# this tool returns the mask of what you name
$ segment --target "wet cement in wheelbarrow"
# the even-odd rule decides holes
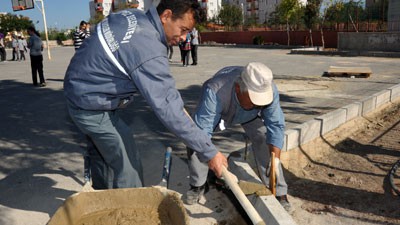
[[[121,208],[103,211],[101,211],[87,215],[80,219],[75,225],[109,225],[113,224],[122,225],[144,225],[142,224],[155,225],[159,224],[168,225],[174,225],[165,211],[161,211],[159,212],[155,209],[151,207],[146,207],[144,208]]]
[[[49,225],[142,225],[156,225],[160,224],[165,225],[189,225],[189,220],[186,211],[179,194],[173,191],[161,188],[132,188],[130,189],[115,189],[103,191],[85,192],[79,193],[69,198],[65,201],[63,206],[59,208],[49,223]]]

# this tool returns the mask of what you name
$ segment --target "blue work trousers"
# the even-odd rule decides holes
[[[119,188],[142,187],[143,181],[143,174],[139,151],[135,144],[132,130],[120,117],[117,110],[111,111],[92,111],[77,109],[68,105],[69,114],[74,122],[81,131],[90,138],[89,140],[93,142],[94,146],[88,146],[89,154],[91,165],[93,188],[98,189]],[[112,179],[112,188],[111,186]]]

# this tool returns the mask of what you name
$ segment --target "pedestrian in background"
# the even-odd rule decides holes
[[[186,38],[183,42],[181,46],[182,50],[183,66],[183,67],[187,67],[189,64],[189,55],[191,47],[191,41],[190,34],[189,32],[186,36]]]
[[[30,35],[29,41],[27,46],[30,50],[31,69],[32,73],[32,78],[33,84],[34,86],[38,86],[37,77],[37,73],[39,76],[40,86],[42,87],[46,86],[46,84],[43,71],[43,58],[42,54],[43,48],[43,44],[39,34],[34,27],[29,27],[27,30],[29,35]]]
[[[89,24],[85,21],[81,21],[79,26],[73,34],[73,36],[74,46],[75,50],[79,49],[83,42],[86,38],[90,37],[90,24]]]
[[[192,64],[190,65],[196,66],[197,64],[197,53],[199,42],[199,38],[200,38],[198,30],[194,27],[190,34],[191,34],[191,50]]]
[[[19,62],[20,60],[21,62],[23,58],[24,62],[26,60],[25,55],[24,53],[27,52],[27,43],[23,36],[18,36],[18,47],[20,54]]]
[[[12,54],[13,56],[12,61],[18,61],[19,59],[18,41],[18,40],[15,34],[13,34],[12,37]]]
[[[5,44],[4,40],[5,36],[0,30],[0,61],[5,61],[6,59],[6,55]]]

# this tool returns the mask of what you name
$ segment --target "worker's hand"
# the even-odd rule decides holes
[[[227,159],[222,153],[218,152],[208,163],[208,167],[215,173],[218,178],[220,178],[222,175],[222,166],[226,167],[227,169],[228,165]]]

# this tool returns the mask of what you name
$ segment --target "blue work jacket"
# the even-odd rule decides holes
[[[226,127],[227,127],[237,124],[242,124],[253,120],[260,116],[267,130],[266,136],[267,144],[271,144],[281,149],[282,149],[284,141],[284,136],[285,122],[284,115],[280,106],[279,95],[276,85],[273,83],[273,101],[269,105],[262,107],[258,107],[250,110],[246,110],[241,107],[236,96],[234,84],[237,79],[240,75],[244,67],[235,66],[227,67],[217,72],[215,76],[204,83],[202,91],[201,100],[193,116],[194,120],[197,125],[211,136],[219,123],[223,120]]]
[[[200,160],[207,161],[214,157],[217,151],[210,138],[207,134],[198,128],[184,109],[184,105],[180,95],[175,86],[175,81],[171,75],[167,55],[167,42],[163,27],[156,9],[152,7],[146,13],[140,10],[130,9],[111,14],[98,24],[93,35],[84,41],[71,60],[64,81],[64,91],[68,104],[72,107],[83,110],[100,110],[105,111],[123,108],[133,100],[133,95],[137,90],[144,97],[162,123],[188,146],[198,152]]]

